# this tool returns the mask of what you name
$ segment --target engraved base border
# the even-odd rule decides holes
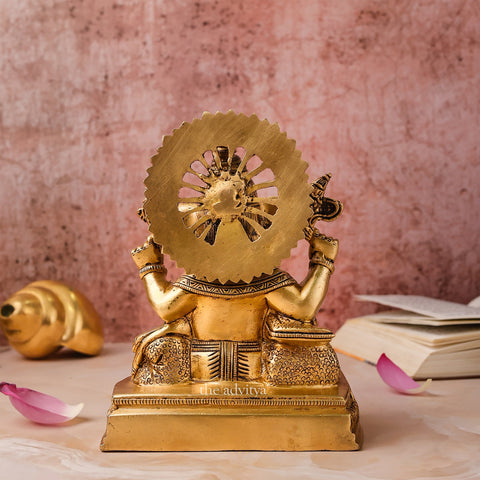
[[[340,384],[334,387],[267,387],[261,383],[229,382],[144,386],[135,386],[128,377],[114,387],[111,407],[107,415],[107,427],[100,446],[102,451],[227,451],[231,450],[252,451],[305,451],[328,450],[357,450],[361,448],[362,440],[358,408],[345,377],[341,375]]]

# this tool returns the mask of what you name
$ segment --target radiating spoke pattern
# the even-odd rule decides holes
[[[178,210],[181,214],[185,227],[192,230],[195,236],[211,245],[215,244],[220,225],[235,222],[239,222],[249,240],[253,242],[259,239],[264,231],[270,228],[277,210],[278,191],[274,174],[257,155],[247,153],[243,147],[237,147],[232,153],[226,146],[218,146],[213,150],[207,150],[190,164],[182,179],[182,186],[179,191]]]

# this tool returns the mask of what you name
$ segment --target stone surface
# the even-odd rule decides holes
[[[330,170],[334,174],[328,194],[345,202],[345,214],[335,223],[322,225],[324,232],[342,239],[337,268],[319,322],[334,329],[347,318],[375,308],[353,302],[352,293],[385,293],[422,294],[465,303],[479,293],[479,219],[480,56],[479,7],[475,0],[381,2],[368,0],[346,2],[308,1],[197,1],[20,0],[0,3],[0,87],[1,263],[0,290],[3,299],[33,280],[60,279],[86,293],[104,320],[107,340],[127,340],[159,322],[148,304],[128,250],[143,242],[148,231],[134,213],[142,201],[145,170],[162,137],[185,120],[190,121],[204,112],[231,109],[275,121],[294,139],[309,164],[311,181]],[[300,280],[306,272],[306,247],[302,244],[283,265]]]
[[[359,405],[361,423],[365,436],[363,450],[356,452],[221,452],[101,453],[98,447],[106,426],[106,412],[110,406],[113,384],[128,375],[132,353],[128,344],[107,345],[101,357],[80,359],[68,356],[48,361],[30,361],[22,359],[13,351],[0,352],[0,373],[2,379],[54,395],[69,403],[85,402],[85,406],[79,417],[62,426],[44,426],[31,423],[14,410],[6,396],[0,395],[0,456],[3,479],[65,480],[88,479],[142,480],[146,478],[177,479],[274,479],[285,480],[311,478],[322,480],[364,480],[368,479],[411,480],[417,479],[468,480],[478,478],[480,463],[478,452],[480,425],[478,410],[480,379],[433,381],[427,393],[417,396],[397,394],[383,383],[374,367],[348,357],[340,356],[340,363]]]

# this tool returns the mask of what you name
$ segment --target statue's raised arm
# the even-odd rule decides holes
[[[133,260],[139,269],[139,275],[143,280],[149,301],[155,311],[164,321],[164,325],[142,334],[136,337],[132,347],[135,354],[132,366],[132,375],[135,379],[138,369],[142,362],[154,360],[158,362],[159,356],[157,350],[152,358],[148,358],[148,348],[152,349],[156,341],[167,335],[191,336],[191,327],[187,316],[196,307],[195,296],[173,285],[166,278],[167,271],[164,265],[161,246],[155,243],[151,235],[144,244],[131,251]]]
[[[293,284],[273,291],[267,294],[267,304],[273,309],[303,322],[311,322],[317,313],[327,293],[330,277],[334,270],[334,262],[338,252],[338,240],[321,234],[316,228],[307,227],[305,230],[305,235],[310,244],[309,255],[310,264],[308,273],[301,285]]]

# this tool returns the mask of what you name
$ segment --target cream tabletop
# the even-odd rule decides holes
[[[106,416],[114,383],[128,376],[132,356],[129,344],[106,345],[101,357],[85,358],[65,353],[49,360],[35,361],[27,360],[5,346],[0,352],[0,380],[41,391],[59,397],[68,403],[86,403],[79,418],[61,426],[42,426],[30,422],[14,410],[6,396],[0,395],[0,479],[117,479],[122,480],[149,479],[296,479],[309,478],[334,480],[339,479],[453,479],[458,480],[480,478],[480,379],[469,379],[434,381],[426,394],[415,396],[397,395],[380,380],[374,367],[344,356],[340,357],[342,368],[360,405],[360,419],[365,437],[363,450],[356,452],[289,452],[101,453],[98,447],[106,425]]]

